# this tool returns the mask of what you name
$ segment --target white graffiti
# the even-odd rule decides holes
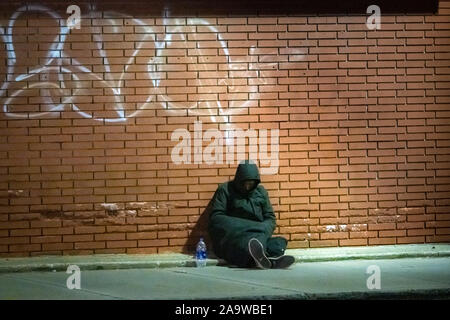
[[[96,44],[99,56],[103,59],[104,72],[99,72],[93,68],[85,66],[77,59],[66,52],[65,43],[71,33],[65,18],[61,17],[58,13],[42,5],[27,5],[17,10],[10,18],[7,26],[0,26],[0,36],[6,46],[7,72],[6,78],[0,88],[0,93],[3,97],[2,108],[3,112],[7,117],[28,119],[46,117],[58,117],[62,111],[71,111],[77,113],[84,118],[107,122],[125,122],[129,118],[135,117],[143,111],[149,109],[162,108],[171,115],[186,115],[186,109],[190,110],[188,115],[200,115],[204,116],[207,111],[213,122],[228,122],[228,104],[220,101],[204,101],[202,110],[198,108],[198,101],[178,102],[161,88],[161,78],[158,74],[158,64],[153,62],[167,49],[173,46],[188,48],[188,38],[180,25],[171,26],[170,33],[166,31],[161,35],[161,31],[156,31],[154,26],[150,25],[139,19],[118,13],[108,12],[102,12],[101,16],[109,22],[114,34],[120,33],[121,26],[115,25],[113,18],[131,19],[133,25],[142,27],[141,39],[135,42],[134,50],[123,67],[120,77],[112,75],[110,60],[103,45],[102,33],[93,33],[92,38]],[[58,33],[51,44],[41,64],[27,68],[27,72],[17,72],[17,55],[13,37],[13,29],[20,16],[26,12],[37,12],[47,14],[60,25]],[[126,74],[131,66],[135,65],[135,59],[150,41],[154,43],[155,56],[148,58],[147,68],[149,85],[155,92],[147,96],[144,101],[136,102],[132,110],[124,104]],[[100,83],[104,90],[110,90],[113,100],[113,110],[87,111],[75,100],[87,89],[78,84],[85,78]],[[233,70],[233,62],[226,42],[217,28],[203,19],[197,19],[199,24],[205,27],[217,36],[219,56],[225,57],[228,70]],[[32,89],[39,89],[41,93],[39,98],[43,101],[37,111],[28,105],[14,103],[17,98],[26,95],[26,91]],[[218,79],[218,85],[227,86],[226,92],[230,92],[230,88],[234,86],[232,78]],[[202,48],[194,41],[196,48],[202,57]],[[68,86],[65,79],[70,79],[75,87]],[[202,68],[202,63],[195,61],[196,69]],[[241,106],[248,106],[249,101],[242,101]],[[202,86],[202,79],[197,79],[199,88]],[[64,63],[64,58],[70,59],[71,63]],[[163,26],[168,24],[163,18]],[[207,67],[203,63],[205,72]]]

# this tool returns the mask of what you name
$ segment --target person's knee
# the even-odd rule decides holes
[[[267,241],[267,251],[268,255],[272,257],[279,256],[283,255],[287,246],[288,242],[284,237],[277,236],[272,238]]]

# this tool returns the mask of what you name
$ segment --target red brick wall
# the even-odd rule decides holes
[[[177,141],[170,141],[174,130],[184,128],[193,134],[195,120],[202,121],[203,130],[209,129],[279,129],[279,166],[277,174],[262,176],[262,182],[268,191],[278,219],[276,233],[289,238],[289,248],[442,242],[450,241],[450,2],[440,2],[438,15],[382,15],[381,30],[367,30],[365,13],[358,16],[254,16],[232,17],[210,16],[162,18],[138,9],[130,13],[131,4],[109,5],[105,0],[94,7],[80,1],[82,20],[80,29],[72,29],[67,35],[60,27],[68,16],[65,5],[58,1],[45,3],[46,12],[41,8],[17,14],[20,5],[3,7],[1,18],[0,73],[0,256],[56,254],[137,253],[181,252],[191,249],[205,229],[206,219],[205,209],[218,184],[232,178],[237,164],[175,164],[170,156]],[[8,29],[12,16],[15,23]]]

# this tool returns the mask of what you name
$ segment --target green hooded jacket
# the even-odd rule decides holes
[[[214,252],[218,257],[230,261],[244,259],[235,255],[243,256],[248,251],[248,240],[253,237],[261,239],[264,242],[271,237],[276,225],[275,215],[269,199],[268,193],[260,183],[260,176],[256,164],[246,161],[238,165],[234,180],[221,184],[217,189],[212,200],[212,206],[209,218],[208,231],[213,244]],[[244,180],[251,180],[256,180],[255,188],[248,193],[244,193],[239,187]]]

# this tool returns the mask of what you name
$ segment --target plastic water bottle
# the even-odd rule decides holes
[[[206,245],[204,241],[203,237],[201,237],[197,245],[196,250],[196,263],[197,267],[204,267],[206,266],[207,252]]]

